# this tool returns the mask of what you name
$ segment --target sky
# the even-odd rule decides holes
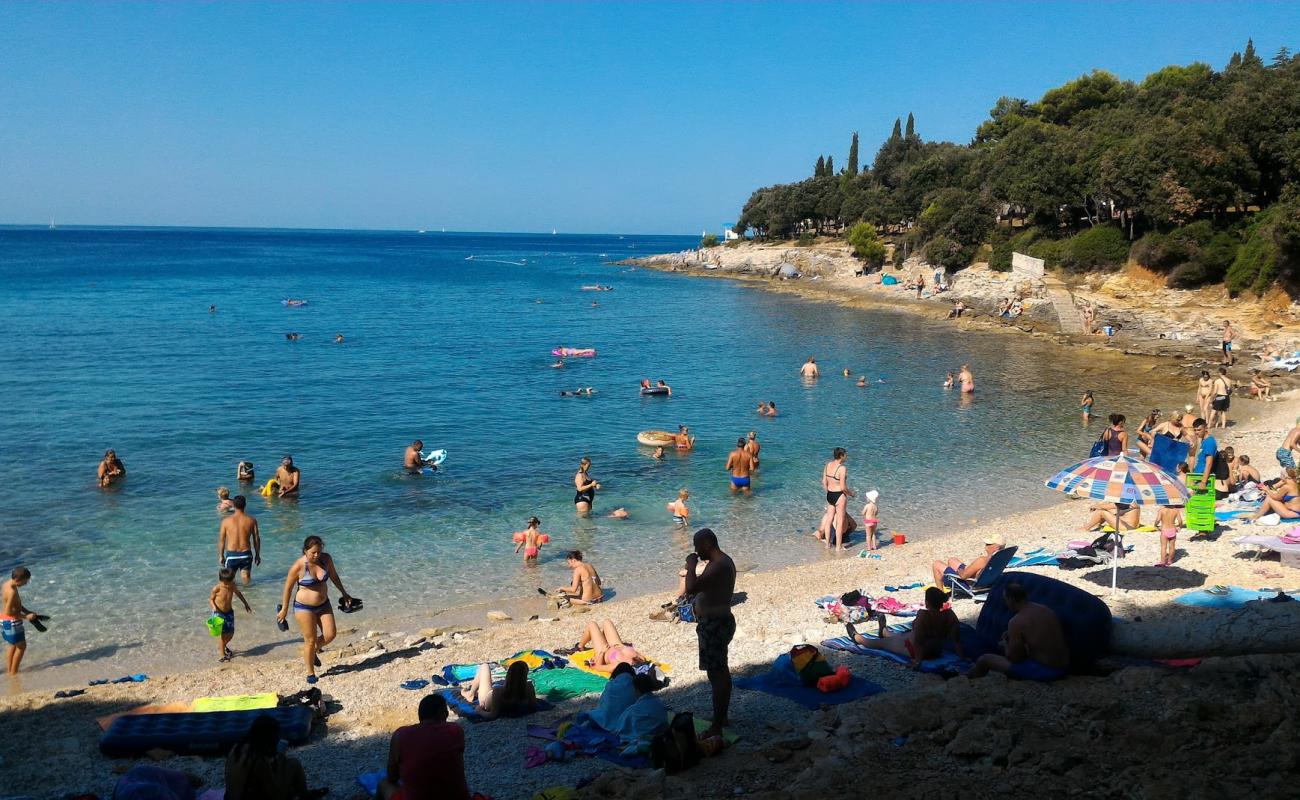
[[[898,117],[913,113],[921,136],[965,143],[1000,95],[1038,99],[1044,91],[1098,67],[1134,81],[1167,64],[1204,61],[1219,69],[1251,36],[1265,61],[1282,45],[1300,51],[1300,3],[1004,2],[992,3],[323,3],[0,3],[0,224],[90,224],[649,233],[693,233],[731,223],[754,188],[807,177],[821,152],[843,167],[851,131],[860,131],[862,158],[867,163]]]

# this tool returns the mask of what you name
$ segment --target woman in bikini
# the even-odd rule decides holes
[[[589,476],[591,461],[585,457],[581,459],[579,469],[574,477],[575,493],[574,499],[575,507],[578,516],[585,517],[589,515],[594,504],[594,493],[601,488],[600,484]]]
[[[308,536],[304,541],[302,549],[303,555],[293,563],[287,572],[277,622],[284,624],[291,607],[304,639],[304,659],[307,671],[307,683],[316,684],[315,668],[322,665],[317,654],[336,637],[336,626],[328,595],[328,582],[332,582],[340,590],[340,607],[349,607],[353,601],[343,586],[330,554],[323,552],[323,540],[317,536]]]
[[[1300,484],[1297,480],[1297,470],[1293,468],[1287,468],[1282,477],[1273,488],[1260,484],[1266,494],[1261,506],[1257,513],[1250,519],[1251,523],[1268,514],[1276,514],[1282,519],[1288,520],[1300,518]]]
[[[588,623],[578,643],[578,649],[583,650],[591,646],[594,652],[594,657],[588,665],[592,670],[606,674],[611,673],[622,662],[634,667],[648,663],[648,659],[641,655],[636,649],[622,641],[611,620],[605,619],[598,625],[594,622]]]
[[[1200,412],[1200,417],[1208,421],[1211,416],[1211,403],[1214,391],[1213,381],[1208,371],[1202,370],[1200,374],[1197,391],[1197,402]]]
[[[593,605],[603,600],[603,591],[601,579],[593,565],[584,562],[582,550],[571,550],[566,555],[567,564],[572,570],[572,579],[569,586],[557,589],[554,594],[562,607],[572,604],[583,605]]]
[[[817,538],[824,538],[827,548],[834,547],[838,550],[846,550],[842,543],[847,534],[845,522],[847,499],[856,496],[847,486],[847,468],[845,461],[848,453],[842,448],[838,447],[833,450],[832,460],[827,463],[823,470],[822,485],[826,493],[827,508],[817,532]],[[834,540],[832,544],[832,530]]]
[[[490,721],[500,716],[519,716],[535,709],[537,699],[534,685],[529,679],[529,667],[524,661],[515,661],[508,667],[503,685],[499,687],[493,687],[491,668],[488,664],[480,664],[473,680],[461,687],[461,697],[474,706],[480,718]]]

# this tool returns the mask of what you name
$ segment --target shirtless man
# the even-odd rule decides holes
[[[1232,326],[1232,322],[1229,319],[1225,324],[1222,336],[1222,348],[1224,363],[1229,366],[1233,365],[1235,360],[1232,352],[1233,348],[1233,341],[1235,337],[1235,333]]]
[[[740,491],[749,497],[751,493],[751,475],[754,465],[754,459],[746,447],[746,440],[743,436],[737,439],[737,447],[728,457],[725,468],[731,474],[730,491],[733,495]]]
[[[1300,452],[1300,418],[1296,418],[1296,425],[1288,432],[1275,454],[1280,466],[1284,470],[1296,467],[1295,452]]]
[[[579,549],[567,552],[567,562],[572,571],[572,583],[568,586],[555,590],[555,594],[560,600],[562,606],[570,604],[591,605],[601,602],[603,595],[601,580],[594,566],[583,561],[583,554]]]
[[[124,466],[112,449],[106,451],[103,459],[99,465],[97,470],[99,487],[105,488],[125,477],[126,473]]]
[[[801,366],[800,373],[801,377],[808,379],[815,379],[819,377],[819,371],[814,358],[810,356],[805,364]]]
[[[1227,376],[1227,367],[1220,367],[1218,376],[1214,378],[1212,385],[1211,416],[1208,421],[1211,428],[1219,427],[1224,428],[1228,427],[1227,413],[1229,408],[1233,386],[1233,381]]]
[[[10,580],[5,581],[0,598],[0,631],[4,641],[9,647],[7,655],[7,674],[12,675],[17,674],[26,649],[24,623],[30,621],[37,630],[45,630],[40,621],[48,618],[29,610],[23,606],[18,590],[30,581],[31,575],[27,568],[20,566],[13,569]]]
[[[424,467],[434,467],[431,463],[425,461],[421,454],[424,444],[422,440],[417,439],[410,445],[406,449],[404,455],[404,469],[411,474],[419,474]]]
[[[925,592],[925,608],[918,613],[911,630],[905,635],[890,635],[885,625],[885,614],[877,615],[880,628],[876,639],[869,639],[859,634],[852,623],[846,624],[846,630],[851,640],[868,648],[886,650],[910,658],[913,668],[919,668],[921,661],[940,657],[949,642],[958,656],[964,657],[959,631],[959,620],[950,608],[944,609],[949,594],[937,587],[928,587]]]
[[[1004,588],[1004,599],[1008,609],[1014,612],[1002,641],[1003,656],[992,653],[981,656],[966,676],[979,679],[990,671],[1000,672],[1013,679],[1047,682],[1058,680],[1067,676],[1070,657],[1063,630],[1056,614],[1048,607],[1028,601],[1025,590],[1019,584],[1011,583]]]
[[[685,594],[692,599],[699,649],[699,666],[706,674],[711,687],[713,715],[710,726],[700,738],[721,735],[727,724],[732,682],[728,660],[728,649],[736,629],[736,621],[730,610],[736,577],[736,568],[731,558],[721,551],[715,534],[707,527],[696,532],[693,541],[695,551],[687,556],[685,563]],[[708,562],[706,568],[697,576],[697,567],[700,560]]]
[[[242,495],[237,495],[232,499],[233,513],[222,520],[219,530],[218,547],[219,564],[224,568],[242,573],[243,585],[248,586],[251,580],[251,570],[254,565],[260,565],[260,530],[256,519],[245,512],[246,498]]]
[[[277,470],[275,477],[278,484],[278,497],[290,496],[297,497],[300,486],[300,471],[293,463],[292,456],[285,456],[282,460],[281,465]]]
[[[957,558],[951,558],[946,561],[941,560],[932,562],[932,573],[934,585],[943,588],[950,575],[966,580],[976,580],[987,565],[992,555],[1005,546],[1005,538],[1000,534],[992,534],[984,538],[985,553],[968,564],[962,562]]]
[[[748,440],[744,448],[751,454],[753,461],[753,468],[757,469],[759,465],[759,454],[762,447],[757,440],[756,430],[748,432]]]

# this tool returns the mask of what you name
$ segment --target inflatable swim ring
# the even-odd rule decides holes
[[[309,302],[305,300],[293,299],[286,298],[281,301],[282,305],[289,307],[295,307],[306,306]]]
[[[676,443],[676,435],[667,431],[657,430],[647,430],[638,433],[636,438],[639,444],[651,447],[673,447]]]
[[[552,355],[560,357],[595,357],[597,353],[596,349],[592,348],[576,348],[560,347],[552,350]]]
[[[669,387],[656,387],[641,388],[639,393],[643,396],[665,396],[669,395]]]
[[[421,458],[432,466],[436,467],[441,465],[445,460],[447,456],[447,449],[439,449],[431,451],[426,454],[421,452]]]
[[[279,485],[278,481],[274,478],[267,481],[267,483],[261,488],[260,493],[265,497],[270,497],[278,493]]]

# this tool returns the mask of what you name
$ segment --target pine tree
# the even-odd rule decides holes
[[[825,160],[824,156],[820,155],[819,156],[815,166],[814,177],[822,177],[825,173]]]
[[[915,126],[913,113],[909,112],[906,124],[905,134],[905,138],[909,140],[913,139],[915,136]]]
[[[1230,70],[1241,66],[1241,54],[1238,52],[1234,52],[1231,57],[1227,65],[1226,69]]]
[[[849,150],[847,171],[850,176],[856,176],[858,173],[859,163],[858,147],[859,149],[859,139],[858,134],[855,130],[852,135],[850,148]]]
[[[898,140],[902,138],[901,119],[896,118],[890,138],[892,140]]]
[[[1253,39],[1248,39],[1246,47],[1242,55],[1242,62],[1243,66],[1262,66],[1262,61],[1256,53],[1253,43]]]
[[[1292,58],[1290,49],[1283,44],[1273,58],[1272,65],[1278,67],[1285,66]]]
[[[833,155],[828,155],[826,159],[825,166],[825,176],[832,176],[835,174],[834,170],[833,159]]]

